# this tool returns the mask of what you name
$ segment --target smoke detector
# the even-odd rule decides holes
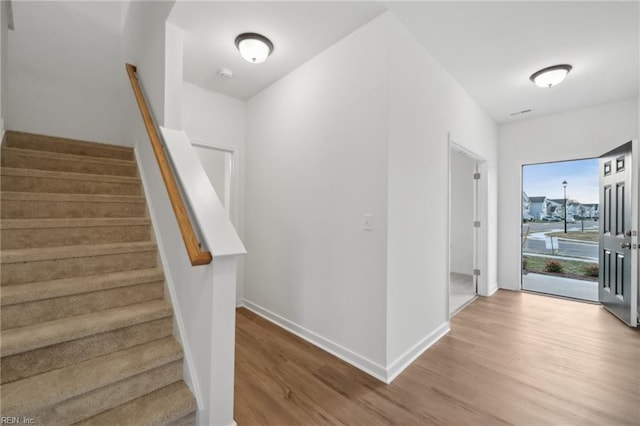
[[[223,78],[229,78],[233,77],[233,73],[230,69],[226,68],[225,68],[218,70],[218,75]]]

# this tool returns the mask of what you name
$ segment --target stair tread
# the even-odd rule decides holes
[[[172,315],[171,305],[163,299],[131,305],[98,312],[65,318],[32,325],[5,330],[0,343],[0,356],[7,356],[72,340],[95,334],[117,329],[165,317]]]
[[[61,179],[93,181],[107,182],[124,183],[139,184],[141,180],[137,177],[113,175],[107,175],[84,173],[57,171],[8,167],[2,167],[1,174],[5,176],[36,177],[51,179]]]
[[[132,419],[136,419],[136,423],[148,425],[164,425],[182,418],[196,411],[196,400],[183,380],[169,385],[143,396],[113,408],[76,424],[84,426],[119,425],[126,426],[131,424]]]
[[[131,253],[157,250],[156,244],[150,240],[144,242],[125,242],[91,245],[56,246],[52,247],[0,250],[0,264],[4,264],[57,259],[62,259],[99,256],[113,254]]]
[[[103,274],[37,282],[7,286],[3,287],[0,296],[0,305],[5,306],[22,303],[68,296],[140,284],[160,281],[164,280],[164,275],[162,270],[158,268],[153,268]]]
[[[96,141],[90,141],[54,136],[43,135],[26,132],[9,130],[6,132],[7,142],[7,146],[12,147],[21,148],[15,145],[43,142],[50,148],[62,148],[66,146],[72,146],[78,148],[84,148],[90,150],[117,153],[133,156],[133,148],[124,146],[104,143]],[[103,157],[103,155],[80,154],[82,155]],[[56,153],[61,151],[52,151]]]
[[[151,225],[150,219],[146,217],[120,217],[116,218],[56,218],[34,219],[0,219],[0,229],[7,230],[12,229],[74,228],[86,227],[135,226],[144,226]]]
[[[49,193],[31,192],[25,192],[3,191],[0,193],[2,200],[23,201],[47,201],[70,202],[93,202],[116,203],[145,203],[144,196],[132,195],[89,194]]]
[[[3,415],[13,415],[17,416],[36,411],[74,397],[111,384],[182,358],[182,349],[172,336],[98,357],[70,366],[2,385],[1,389],[3,398]]]
[[[104,157],[71,154],[55,152],[9,147],[1,147],[5,154],[7,153],[17,155],[50,159],[61,160],[72,162],[97,163],[119,165],[137,167],[137,164],[135,160],[127,160]]]

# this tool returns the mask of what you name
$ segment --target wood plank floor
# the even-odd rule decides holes
[[[235,418],[239,426],[260,425],[374,425],[383,424],[406,425],[501,425],[505,424],[528,425],[640,425],[640,332],[627,327],[600,306],[525,293],[501,291],[489,298],[479,298],[452,319],[451,332],[424,354],[390,385],[386,385],[245,309],[237,310]]]

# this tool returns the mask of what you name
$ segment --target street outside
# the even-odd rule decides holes
[[[552,232],[564,232],[564,222],[544,223],[530,222],[523,224],[522,228],[523,236],[528,235],[523,245],[523,254],[530,254],[551,255],[581,259],[598,262],[598,243],[594,242],[571,240],[564,240],[561,235],[558,239],[558,247],[554,247],[555,251],[546,248],[545,234]],[[598,222],[592,220],[584,220],[584,232],[598,232]],[[582,226],[580,222],[573,224],[568,224],[567,231],[572,232],[581,232]]]
[[[568,237],[563,239],[564,229],[564,222],[555,222],[547,223],[531,222],[523,224],[522,228],[523,242],[523,256],[530,258],[529,265],[533,260],[531,256],[548,260],[556,260],[565,263],[565,267],[572,263],[580,265],[598,264],[598,244],[596,236],[599,228],[599,222],[592,220],[585,220],[583,225],[580,221],[574,224],[567,224]],[[525,271],[523,278],[523,289],[592,301],[598,301],[597,281],[590,280],[586,277],[561,275],[542,275]],[[558,237],[553,249],[547,248],[548,233]],[[591,235],[583,235],[582,231]],[[582,241],[583,238],[592,241]],[[582,265],[578,269],[583,270]]]

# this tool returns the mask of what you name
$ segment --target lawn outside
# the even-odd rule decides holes
[[[525,274],[529,272],[548,275],[571,278],[588,281],[598,281],[598,277],[590,275],[587,268],[595,268],[592,265],[598,266],[598,263],[592,262],[577,261],[537,256],[525,256],[523,258],[523,271]],[[547,262],[550,261],[556,262],[561,265],[562,272],[549,272],[547,269]]]
[[[566,233],[560,231],[558,232],[551,232],[545,233],[545,236],[552,237],[557,237],[560,239],[576,240],[581,241],[598,243],[599,239],[599,231],[587,231],[583,232],[575,231],[570,231]]]

